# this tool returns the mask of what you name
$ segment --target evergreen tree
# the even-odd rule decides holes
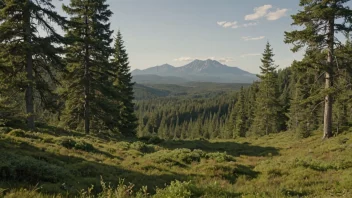
[[[309,65],[309,61],[304,60],[300,62],[295,61],[292,65],[292,68],[294,72],[294,85],[292,99],[290,102],[291,105],[289,109],[288,115],[289,119],[287,124],[289,129],[295,132],[299,136],[304,138],[310,136],[312,131],[317,127],[315,124],[316,112],[318,109],[319,103],[317,104],[311,96],[314,91],[313,85],[316,84],[313,71],[308,67],[306,67],[305,63]]]
[[[260,79],[259,90],[256,101],[256,107],[254,116],[254,120],[252,126],[251,131],[259,135],[267,135],[270,133],[274,133],[278,132],[279,128],[279,120],[278,113],[280,109],[278,101],[278,89],[276,68],[278,67],[274,65],[273,55],[274,57],[273,51],[269,43],[267,43],[266,48],[263,54],[262,62],[262,66],[260,66],[261,72],[258,76]]]
[[[63,9],[70,17],[70,25],[65,29],[67,38],[70,42],[66,48],[66,59],[68,72],[64,77],[64,83],[62,95],[66,101],[64,114],[66,123],[71,127],[76,128],[80,128],[83,120],[84,127],[84,131],[88,134],[91,128],[91,122],[93,121],[96,130],[105,127],[110,129],[113,128],[114,115],[118,114],[117,110],[111,102],[111,98],[118,96],[111,90],[112,84],[108,79],[111,79],[109,74],[110,66],[109,59],[113,52],[110,46],[112,42],[109,18],[112,14],[107,5],[105,0],[71,0],[69,5],[64,5]]]
[[[301,30],[297,30],[290,32],[285,32],[285,43],[290,43],[294,44],[293,52],[296,52],[305,46],[308,46],[307,51],[324,51],[326,54],[326,64],[321,61],[320,71],[325,71],[325,85],[324,89],[325,97],[324,124],[324,138],[328,138],[332,137],[332,110],[334,93],[333,92],[333,87],[335,68],[336,67],[334,59],[335,55],[334,51],[338,40],[335,34],[341,32],[352,31],[352,26],[349,25],[352,21],[352,12],[346,4],[350,0],[301,0],[299,5],[305,9],[292,16],[293,21],[293,25],[301,26],[305,27]]]
[[[57,33],[52,25],[57,25],[62,28],[65,24],[65,19],[54,11],[54,7],[49,0],[34,1],[30,0],[21,0],[17,1],[11,0],[1,0],[0,5],[0,78],[2,86],[0,94],[1,100],[7,107],[13,102],[4,102],[9,97],[18,98],[17,92],[24,93],[25,112],[26,114],[28,127],[33,130],[35,126],[35,108],[34,97],[39,98],[46,109],[50,108],[55,109],[52,102],[54,85],[58,83],[55,73],[62,71],[63,66],[60,56],[62,50],[58,47],[62,42],[62,38]],[[44,34],[38,35],[39,30],[45,30]],[[9,92],[6,91],[13,90]]]
[[[237,102],[236,105],[237,114],[236,119],[236,136],[243,137],[247,136],[246,135],[247,128],[246,127],[246,121],[247,119],[245,109],[245,99],[243,87],[241,87],[241,89],[239,93],[239,97]]]
[[[128,58],[122,37],[121,33],[122,32],[118,31],[115,42],[115,51],[114,58],[112,62],[113,67],[113,71],[116,71],[116,79],[114,85],[117,90],[119,94],[117,102],[121,102],[120,109],[120,114],[118,117],[118,128],[121,133],[126,136],[135,136],[137,125],[137,119],[134,112],[134,105],[133,101],[134,99],[134,95],[133,88],[134,84],[132,81],[132,76],[130,72],[130,68]]]

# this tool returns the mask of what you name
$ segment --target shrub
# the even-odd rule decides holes
[[[79,141],[75,143],[74,148],[78,150],[82,150],[84,151],[91,152],[95,150],[92,144],[90,144],[84,141]]]
[[[0,157],[0,176],[1,180],[22,182],[22,181],[34,183],[41,181],[42,182],[50,182],[54,183],[66,178],[70,176],[68,172],[59,166],[53,165],[43,161],[35,159],[31,157],[8,153],[3,153]]]
[[[159,144],[163,142],[165,140],[162,139],[157,136],[152,136],[154,137],[151,137],[148,141],[149,144]]]
[[[228,156],[226,152],[222,153],[221,152],[217,152],[215,153],[210,153],[206,154],[206,158],[208,159],[212,159],[216,161],[217,162],[224,162],[235,161],[234,157],[233,157],[229,155]]]
[[[6,134],[10,132],[12,129],[8,127],[0,127],[0,133]]]
[[[164,197],[173,198],[190,198],[192,195],[192,190],[196,188],[195,187],[191,182],[187,182],[173,181],[170,185],[163,189],[159,189],[159,187],[156,191],[156,194],[152,197],[157,198],[166,198]]]
[[[131,144],[130,145],[130,149],[132,149],[145,153],[152,152],[154,151],[154,147],[148,145],[142,142],[138,141],[139,142],[135,142]]]
[[[116,144],[117,148],[121,149],[119,150],[125,150],[123,151],[129,150],[130,146],[130,143],[126,142],[119,142]]]
[[[50,137],[46,137],[48,138],[44,138],[42,141],[45,143],[54,143],[54,138]]]
[[[77,142],[69,138],[62,138],[58,140],[59,144],[60,145],[66,148],[71,149],[75,147],[76,143]]]
[[[143,141],[149,144],[158,144],[163,142],[164,140],[160,138],[159,137],[154,135],[155,136],[147,136],[139,137],[139,140],[142,141]]]
[[[17,137],[26,137],[26,134],[24,130],[20,129],[14,129],[10,131],[9,134],[9,135]]]

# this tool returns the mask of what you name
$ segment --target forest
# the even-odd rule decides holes
[[[106,0],[71,0],[62,6],[65,16],[60,15],[51,0],[0,0],[0,197],[176,197],[348,197],[352,195],[352,158],[350,151],[352,144],[352,78],[352,10],[347,6],[348,0],[299,0],[300,11],[291,16],[293,27],[300,27],[295,30],[283,32],[285,38],[283,42],[290,46],[293,53],[304,51],[304,59],[294,61],[289,68],[279,69],[276,63],[275,50],[269,42],[262,48],[260,73],[252,84],[229,84],[193,82],[183,86],[166,84],[138,84],[133,81],[126,44],[120,31],[114,32],[110,19],[113,14]]]

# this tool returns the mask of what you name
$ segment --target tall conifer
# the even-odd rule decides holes
[[[135,136],[136,134],[137,123],[137,119],[134,112],[134,102],[133,104],[134,97],[134,93],[133,88],[134,84],[132,81],[132,77],[129,64],[128,55],[125,48],[123,38],[122,40],[122,35],[120,31],[118,31],[115,41],[115,45],[114,50],[115,48],[114,58],[112,62],[113,71],[116,75],[116,78],[114,82],[114,86],[119,95],[117,98],[119,104],[118,128],[120,132],[126,136]]]
[[[15,92],[24,93],[25,113],[27,118],[27,125],[32,130],[35,126],[35,108],[34,97],[39,98],[46,108],[52,107],[53,84],[57,83],[55,72],[62,70],[63,66],[59,54],[63,52],[58,46],[62,43],[62,38],[52,26],[57,25],[61,28],[65,23],[65,19],[54,11],[54,7],[51,0],[43,0],[39,1],[27,0],[21,0],[17,1],[11,0],[2,0],[0,4],[0,77],[3,88],[11,90],[16,90]],[[6,98],[3,91],[1,98]],[[12,97],[18,93],[13,93]]]
[[[307,51],[320,51],[326,54],[325,62],[321,61],[319,69],[325,73],[324,102],[325,100],[324,119],[324,133],[323,138],[328,138],[332,137],[332,119],[333,95],[334,97],[333,89],[333,85],[336,69],[335,59],[335,49],[338,42],[336,35],[339,32],[348,32],[352,30],[352,26],[349,25],[352,23],[352,11],[346,4],[350,0],[300,0],[300,5],[304,9],[291,17],[294,21],[292,25],[303,26],[303,29],[297,30],[290,32],[285,32],[285,42],[294,44],[292,51],[296,52],[307,45]]]
[[[260,79],[259,87],[259,91],[257,95],[256,104],[253,123],[251,128],[253,133],[260,135],[267,135],[270,133],[274,133],[278,132],[279,128],[279,122],[278,113],[280,109],[278,101],[278,92],[277,75],[276,71],[277,65],[275,67],[273,57],[274,57],[273,50],[268,42],[265,49],[262,60],[262,66],[260,66],[261,72],[258,76]]]
[[[109,19],[112,14],[107,5],[105,0],[71,0],[69,5],[62,6],[64,10],[70,17],[70,24],[66,31],[66,37],[70,42],[66,49],[66,58],[68,74],[64,76],[64,88],[62,93],[66,98],[65,111],[64,111],[66,123],[71,127],[78,128],[83,124],[84,130],[87,134],[90,132],[91,124],[94,124],[95,130],[99,130],[104,127],[111,128],[113,120],[112,114],[116,114],[117,112],[113,105],[109,103],[114,96],[111,88],[112,86],[109,76],[110,64],[109,59],[113,52],[110,46],[112,42]]]

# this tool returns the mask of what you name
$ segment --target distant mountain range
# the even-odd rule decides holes
[[[143,70],[135,69],[132,73],[135,82],[139,83],[148,84],[179,84],[189,82],[205,82],[228,83],[251,83],[257,79],[256,75],[250,73],[246,71],[242,70],[237,67],[230,67],[219,62],[214,60],[196,60],[186,65],[181,67],[175,67],[171,65],[167,64],[162,65],[153,67]]]

